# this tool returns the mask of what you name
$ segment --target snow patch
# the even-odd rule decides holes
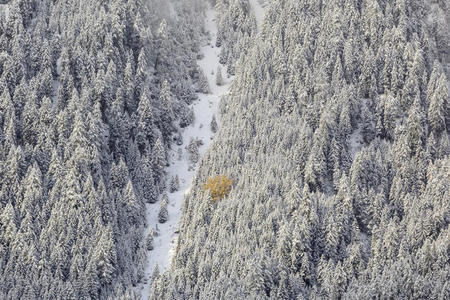
[[[148,252],[148,260],[145,269],[145,276],[143,282],[138,285],[137,290],[141,295],[141,299],[148,299],[150,292],[151,276],[157,264],[161,272],[165,271],[170,265],[172,258],[175,253],[178,237],[178,225],[181,215],[181,209],[184,196],[190,192],[192,180],[195,174],[196,168],[193,170],[189,170],[189,163],[185,148],[191,138],[202,140],[204,144],[199,147],[200,157],[204,155],[212,141],[214,135],[211,131],[209,125],[214,114],[219,124],[218,108],[221,97],[227,93],[233,77],[225,78],[222,86],[217,86],[215,82],[215,75],[210,71],[215,70],[220,66],[219,60],[220,48],[215,47],[209,42],[204,45],[201,49],[202,58],[197,62],[207,78],[212,93],[208,94],[198,93],[198,100],[192,104],[195,115],[195,123],[185,128],[180,130],[184,141],[184,145],[178,146],[174,143],[169,153],[169,166],[167,169],[167,178],[178,175],[180,184],[179,191],[172,193],[166,192],[169,199],[168,211],[169,217],[167,222],[162,224],[158,223],[158,214],[162,196],[161,194],[156,204],[146,204],[146,218],[148,226],[145,237],[150,229],[157,233],[153,242],[154,249]],[[206,10],[205,29],[209,32],[212,42],[217,38],[216,13],[213,9]],[[178,159],[178,151],[180,147],[183,152],[181,159]]]
[[[260,0],[249,0],[250,3],[253,8],[253,11],[257,22],[258,28],[261,28],[261,26],[264,16],[264,8],[262,3],[266,3],[264,1]]]
[[[356,155],[359,151],[361,151],[363,144],[364,144],[363,139],[361,132],[362,131],[361,126],[357,126],[359,127],[350,135],[349,142],[349,150],[352,160],[353,161]]]
[[[61,56],[57,59],[56,63],[56,67],[57,75],[60,76],[62,71],[62,60]]]
[[[59,86],[59,78],[57,79],[52,81],[52,98],[51,98],[53,106],[56,107],[57,105],[57,101]]]
[[[57,102],[58,92],[60,83],[59,80],[62,71],[61,64],[61,56],[57,59],[56,63],[56,67],[57,77],[52,83],[52,87],[53,93],[52,98],[52,102],[55,108],[57,104]]]
[[[9,20],[10,12],[10,8],[8,4],[0,4],[0,13],[1,13],[5,16],[5,20],[7,21]]]

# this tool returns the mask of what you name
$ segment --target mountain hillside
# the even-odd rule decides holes
[[[0,0],[0,299],[127,299],[131,300],[226,299],[450,299],[450,1],[439,0]]]
[[[216,3],[224,26],[223,40],[230,57],[237,58],[228,70],[236,74],[230,95],[221,101],[222,126],[211,148],[203,159],[195,180],[196,184],[184,203],[179,242],[171,270],[154,282],[152,299],[403,299],[446,299],[450,297],[449,235],[450,207],[449,83],[447,70],[448,26],[445,1],[436,1],[432,6],[416,0],[378,1],[373,0],[353,1],[274,0],[267,6],[260,33],[254,35],[254,20],[248,12],[248,0],[221,0]],[[215,203],[202,187],[208,178],[222,174],[234,179],[234,184],[229,196]],[[249,45],[240,53],[236,53],[238,43]]]
[[[203,23],[195,18],[195,11],[202,10],[204,5],[201,1],[126,0],[88,1],[13,0],[1,6],[0,27],[0,299],[105,299],[136,298],[132,289],[143,277],[147,252],[143,233],[146,226],[144,203],[154,203],[165,184],[166,152],[179,128],[188,126],[192,121],[192,113],[188,106],[197,98],[195,92],[200,86],[200,72],[196,62]]]

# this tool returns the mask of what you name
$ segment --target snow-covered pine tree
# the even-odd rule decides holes
[[[447,54],[439,50],[443,34],[436,32],[448,27],[441,14],[447,10],[437,2],[429,11],[418,1],[398,1],[391,3],[369,0],[360,5],[354,1],[328,2],[324,5],[317,1],[299,0],[268,1],[264,18],[256,36],[252,8],[258,1],[216,0],[218,27],[217,44],[221,46],[220,60],[236,77],[221,107],[222,134],[216,138],[201,166],[191,191],[186,197],[183,213],[191,222],[182,222],[172,273],[159,282],[153,299],[169,298],[181,288],[192,298],[213,295],[217,297],[301,299],[380,297],[426,298],[439,297],[445,287],[442,265],[426,263],[426,255],[441,256],[432,253],[445,239],[446,224],[431,222],[432,217],[447,211],[448,201],[428,205],[441,183],[448,183],[449,177],[443,167],[446,163],[440,153],[450,153],[443,97],[433,99],[441,74],[449,75],[443,63]],[[201,183],[217,172],[231,174],[236,181],[227,200],[213,205],[201,192]],[[222,275],[215,271],[222,265],[228,266]],[[191,241],[202,241],[202,247],[195,246]],[[449,257],[443,250],[442,262]],[[238,220],[232,224],[225,220]]]
[[[170,190],[169,188],[170,193],[171,193],[175,192],[179,190],[179,179],[178,175],[175,175],[175,176],[171,178],[170,185]]]
[[[160,205],[160,209],[158,215],[158,219],[159,223],[165,223],[168,219],[168,198],[167,194],[164,194]]]
[[[188,158],[190,163],[192,164],[196,164],[199,160],[200,156],[197,142],[196,141],[194,138],[191,138],[189,143],[186,147],[186,149],[188,153]]]
[[[212,118],[210,125],[210,128],[213,133],[216,133],[218,129],[218,126],[215,115],[213,115]]]
[[[202,5],[198,0],[189,0],[173,6],[169,15],[164,8],[150,9],[159,5],[156,0],[142,2],[106,0],[99,5],[91,1],[81,0],[78,7],[50,1],[12,1],[0,4],[0,42],[2,50],[0,57],[0,184],[0,229],[1,250],[0,299],[108,298],[135,297],[130,287],[142,280],[146,249],[144,202],[156,202],[166,162],[162,162],[175,129],[172,122],[185,116],[192,118],[188,106],[195,98],[192,86],[197,85],[196,66],[202,23],[196,16]],[[159,34],[154,26],[166,18],[165,34]],[[88,28],[96,28],[88,39],[86,33]],[[58,238],[58,233],[64,232],[64,238]],[[161,147],[155,147],[159,138]],[[10,11],[6,18],[3,11]]]
[[[218,66],[216,73],[216,85],[218,86],[222,86],[224,82],[223,79],[222,70],[220,66]]]
[[[148,251],[153,250],[154,246],[153,245],[154,237],[154,233],[152,229],[150,229],[147,235],[146,240],[146,247]]]

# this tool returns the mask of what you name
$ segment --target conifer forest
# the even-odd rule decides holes
[[[0,0],[0,299],[210,300],[391,299],[450,299],[450,1],[443,0]]]

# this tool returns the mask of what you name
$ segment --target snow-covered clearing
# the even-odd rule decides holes
[[[199,148],[201,158],[208,148],[212,140],[213,134],[210,129],[210,123],[214,114],[218,120],[218,107],[221,96],[227,93],[232,78],[228,78],[223,71],[224,84],[220,86],[216,86],[216,73],[219,66],[219,59],[220,49],[214,46],[217,34],[217,27],[215,21],[216,14],[214,10],[210,9],[206,11],[205,26],[211,37],[211,42],[201,48],[203,58],[198,63],[208,80],[211,92],[210,94],[198,94],[199,100],[192,104],[195,114],[195,120],[194,124],[182,130],[182,135],[184,144],[180,147],[174,143],[169,154],[169,161],[170,165],[167,169],[167,178],[178,175],[180,183],[180,187],[178,192],[172,193],[167,192],[169,200],[169,204],[168,209],[169,217],[167,222],[163,224],[158,223],[158,214],[162,195],[156,204],[146,204],[147,208],[146,214],[148,227],[148,230],[153,229],[157,236],[155,236],[153,245],[154,249],[148,252],[148,259],[145,271],[145,280],[137,287],[141,292],[142,299],[148,299],[150,291],[151,276],[156,265],[158,265],[160,272],[166,270],[170,265],[177,241],[177,234],[178,224],[181,214],[181,208],[184,195],[189,192],[192,180],[196,170],[189,170],[189,165],[188,156],[185,148],[191,138],[197,138],[203,140],[204,145]],[[182,158],[178,160],[178,149],[181,148],[183,152]]]
[[[351,156],[352,160],[353,160],[358,152],[361,151],[363,144],[364,144],[361,132],[362,129],[360,124],[356,130],[350,135],[349,144],[349,152]]]
[[[263,0],[249,0],[250,3],[253,8],[253,11],[257,22],[258,28],[260,28],[264,17],[264,11],[263,4],[260,4],[264,2]]]
[[[62,71],[61,62],[61,58],[60,56],[57,60],[56,64],[57,78],[52,81],[52,85],[53,95],[52,100],[51,98],[54,107],[56,107],[58,103],[58,92],[60,84],[59,79],[60,81],[60,76]]]
[[[218,109],[220,98],[227,93],[233,78],[227,78],[225,72],[222,73],[224,80],[221,86],[216,85],[216,73],[220,65],[219,60],[220,49],[214,46],[217,35],[216,12],[212,9],[207,9],[205,19],[205,29],[210,33],[211,41],[201,48],[203,58],[197,62],[209,81],[211,94],[198,94],[199,100],[192,104],[195,115],[195,120],[194,124],[182,130],[183,145],[179,146],[174,143],[169,155],[169,161],[170,165],[167,169],[167,179],[177,175],[181,184],[178,192],[168,193],[169,203],[168,209],[169,217],[167,222],[163,224],[158,223],[158,214],[162,196],[160,196],[158,202],[154,204],[146,204],[146,215],[148,227],[147,232],[151,229],[156,233],[153,245],[154,249],[148,252],[148,259],[145,271],[145,279],[137,286],[143,300],[149,299],[151,276],[157,264],[160,271],[166,270],[170,265],[176,246],[178,235],[178,223],[180,219],[182,202],[185,194],[189,193],[191,185],[196,169],[190,171],[188,157],[185,148],[191,138],[202,140],[204,144],[199,149],[201,158],[207,150],[212,141],[213,137],[210,127],[211,117],[215,115],[219,125],[220,123]],[[250,0],[259,28],[264,16],[264,9],[259,0]],[[178,156],[178,151],[181,147],[183,154],[180,160]]]
[[[357,153],[360,152],[364,144],[364,142],[362,134],[362,127],[363,125],[361,121],[357,126],[356,130],[350,135],[349,140],[348,147],[349,145],[349,151],[352,161],[353,161],[356,156]],[[367,107],[369,99],[362,99],[361,106],[361,110],[363,110]],[[372,125],[375,126],[375,124]]]
[[[10,9],[8,4],[0,4],[0,14],[3,14],[5,18],[5,20],[8,20],[9,19]]]

